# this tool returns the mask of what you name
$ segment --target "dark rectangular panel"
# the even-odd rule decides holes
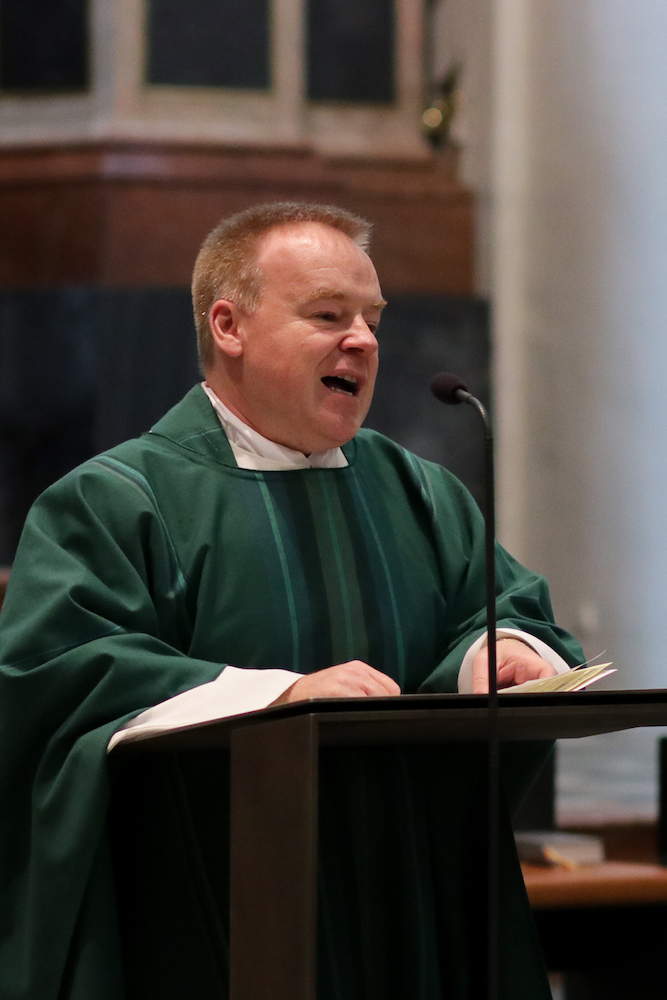
[[[97,335],[99,375],[97,385],[95,433],[95,449],[99,451],[112,447],[147,430],[195,384],[202,378],[198,370],[196,340],[189,289],[170,288],[158,289],[96,289],[93,302],[95,330]]]
[[[483,442],[481,425],[470,407],[442,406],[430,392],[430,381],[436,373],[443,370],[453,372],[464,380],[471,392],[488,407],[490,402],[489,369],[490,362],[489,307],[485,300],[470,297],[436,296],[393,296],[385,289],[389,303],[383,313],[378,335],[380,364],[374,397],[366,425],[385,434],[421,457],[445,466],[462,480],[481,506],[484,497]]]
[[[329,100],[359,102],[392,102],[395,97],[394,72],[394,15],[393,0],[308,0],[307,23],[308,97],[314,100]]]
[[[37,496],[55,481],[95,453],[94,432],[98,371],[98,341],[90,291],[82,288],[54,291],[4,292],[0,294],[0,566],[12,563],[26,514]]]
[[[200,379],[189,289],[104,289],[91,287],[0,292],[0,565],[11,564],[26,513],[38,495],[54,481],[96,453],[147,430]]]
[[[86,89],[89,84],[88,39],[88,0],[0,0],[0,89],[7,91],[65,91]]]
[[[244,88],[268,88],[270,83],[269,20],[268,0],[148,0],[148,31],[147,82],[152,84]]]

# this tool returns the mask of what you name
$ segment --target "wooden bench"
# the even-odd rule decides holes
[[[661,903],[667,904],[667,868],[655,864],[612,861],[597,865],[583,866],[573,871],[526,864],[522,865],[526,887],[532,907],[536,910],[607,906],[632,906]]]
[[[667,869],[655,863],[623,861],[609,861],[599,865],[583,866],[573,871],[523,864],[524,880],[533,910],[547,965],[552,972],[566,972],[565,1000],[658,1000],[667,998],[667,964],[664,960],[664,943],[667,932]]]

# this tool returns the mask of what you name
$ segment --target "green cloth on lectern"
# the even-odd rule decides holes
[[[200,387],[195,387],[150,433],[89,461],[49,489],[36,503],[25,526],[0,623],[0,798],[3,810],[0,851],[0,997],[15,1000],[118,1000],[123,996],[106,820],[110,786],[105,748],[111,734],[136,713],[216,676],[225,663],[257,669],[277,667],[306,673],[357,657],[396,678],[404,692],[454,691],[462,656],[484,625],[483,524],[478,509],[455,477],[372,432],[363,430],[345,448],[348,468],[265,473],[238,469],[219,421]],[[554,626],[545,581],[522,568],[498,547],[498,620],[537,635],[572,663],[582,655],[575,641]],[[447,785],[461,780],[446,769],[440,776],[442,801],[449,801]]]

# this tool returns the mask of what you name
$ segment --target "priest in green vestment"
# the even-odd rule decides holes
[[[171,756],[124,768],[107,749],[161,728],[307,698],[485,690],[484,529],[480,513],[463,486],[447,471],[408,452],[379,434],[359,429],[370,406],[378,363],[377,329],[384,302],[367,249],[368,225],[332,207],[277,204],[257,207],[222,222],[202,246],[195,269],[193,295],[204,381],[143,436],[88,461],[42,494],[27,519],[0,622],[0,1000],[211,1000],[228,995],[228,884],[226,768],[221,758]],[[328,751],[322,761],[318,997],[323,1000],[474,1000],[484,995],[482,949],[485,748],[473,746]],[[546,584],[497,547],[498,670],[502,687],[567,669],[582,656],[577,643],[554,624]],[[507,820],[503,826],[501,1000],[548,1000],[549,992]],[[504,753],[503,778],[508,808],[516,804],[546,748],[509,746]],[[118,867],[117,842],[143,849],[137,869]],[[124,802],[108,819],[111,784]]]

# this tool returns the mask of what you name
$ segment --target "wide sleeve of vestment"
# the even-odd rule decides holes
[[[474,641],[486,631],[485,582],[485,527],[483,517],[475,502],[463,485],[444,468],[411,456],[412,467],[418,479],[423,500],[431,515],[430,526],[441,569],[446,602],[445,642],[439,662],[419,687],[420,692],[456,691],[459,672],[466,652]],[[497,542],[496,547],[496,611],[498,627],[520,630],[543,640],[571,666],[583,660],[583,653],[576,639],[555,623],[546,579],[522,566]]]
[[[103,1000],[118,996],[114,958],[109,951],[114,909],[103,838],[108,789],[105,749],[110,736],[124,721],[146,708],[220,674],[221,664],[187,656],[190,625],[184,593],[185,584],[165,524],[147,483],[94,459],[49,489],[35,505],[25,526],[0,623],[0,799],[3,805],[0,851],[0,997],[40,1000],[85,996]],[[104,970],[101,978],[67,986],[68,968]],[[74,961],[72,949],[89,955],[104,940],[109,963]],[[85,922],[86,908],[98,914],[96,921]]]

